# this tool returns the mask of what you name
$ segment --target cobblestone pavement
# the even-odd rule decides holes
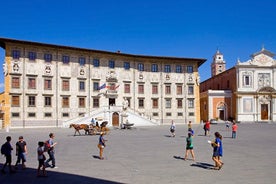
[[[19,168],[15,174],[0,174],[0,184],[12,184],[10,183],[30,184],[35,183],[44,184],[67,183],[65,184],[78,183],[149,183],[153,184],[182,183],[204,184],[202,183],[223,184],[240,184],[270,184],[276,182],[276,160],[275,156],[276,150],[276,124],[250,124],[239,124],[237,139],[231,139],[231,130],[226,130],[225,124],[211,125],[211,137],[205,136],[201,125],[192,125],[195,132],[194,141],[194,148],[196,161],[189,160],[185,161],[183,159],[185,148],[185,140],[187,133],[187,125],[176,125],[176,137],[170,137],[169,125],[149,127],[138,127],[128,130],[112,129],[110,133],[104,137],[108,139],[107,146],[104,151],[105,160],[97,160],[98,152],[97,144],[99,136],[86,135],[78,136],[73,136],[75,130],[67,128],[11,129],[7,133],[4,129],[0,130],[0,136],[1,144],[5,142],[5,137],[9,135],[12,137],[12,143],[14,147],[19,136],[23,135],[28,147],[27,164],[27,169],[23,170]],[[58,144],[56,148],[56,161],[57,169],[47,168],[48,177],[36,177],[36,170],[38,163],[36,154],[37,142],[47,140],[50,132],[55,133]],[[212,169],[213,163],[211,158],[212,150],[211,145],[206,142],[214,138],[213,133],[218,130],[223,136],[223,141],[224,155],[222,159],[225,164],[221,170],[217,171]],[[2,168],[5,158],[1,154],[0,159],[0,167]],[[13,165],[16,160],[15,151],[13,151]]]

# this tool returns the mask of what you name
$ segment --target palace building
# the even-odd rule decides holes
[[[110,126],[120,126],[120,124],[128,122],[136,124],[143,123],[168,124],[173,120],[177,123],[185,123],[189,121],[196,123],[200,122],[199,74],[198,69],[207,59],[138,55],[88,49],[27,41],[4,38],[0,38],[0,45],[5,51],[5,57],[3,66],[5,87],[3,92],[0,96],[1,104],[1,112],[0,117],[3,123],[3,127],[39,127],[46,126],[59,127],[70,121],[84,121],[89,124],[91,117],[107,120]]]
[[[217,51],[213,58],[213,61],[211,67],[212,73],[212,77],[200,84],[200,93],[201,119],[205,121],[212,119],[224,120],[233,119],[239,122],[276,122],[276,61],[273,57],[275,55],[262,47],[262,50],[256,53],[252,54],[250,59],[244,62],[238,60],[235,66],[227,70],[225,68],[225,62],[221,53]]]

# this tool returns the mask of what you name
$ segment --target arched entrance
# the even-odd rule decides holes
[[[226,120],[227,115],[226,104],[222,102],[220,102],[217,107],[217,117],[221,120]]]
[[[115,111],[112,115],[112,126],[117,126],[118,128],[119,124],[119,114],[116,112]]]
[[[273,113],[272,115],[273,109],[273,97],[275,96],[276,92],[276,90],[274,88],[270,87],[262,87],[257,91],[258,93],[259,103],[260,115],[260,119],[265,121],[268,120],[273,120]]]

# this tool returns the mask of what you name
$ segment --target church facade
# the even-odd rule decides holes
[[[118,118],[127,104],[129,110],[136,114],[158,122],[162,124],[170,123],[171,119],[178,123],[185,123],[188,121],[195,123],[200,123],[199,80],[198,67],[206,61],[206,59],[135,55],[118,52],[114,52],[95,50],[50,44],[3,38],[0,38],[0,45],[5,51],[5,60],[3,65],[5,85],[4,91],[1,95],[1,114],[0,116],[3,121],[3,127],[9,126],[14,127],[51,126],[61,126],[63,122],[81,116],[88,116],[94,113],[112,109],[113,117],[110,121],[115,126],[119,126]]]
[[[276,60],[273,58],[274,54],[263,48],[260,52],[252,54],[250,59],[244,62],[238,60],[236,65],[230,69],[218,72],[209,79],[200,83],[201,109],[201,118],[205,121],[212,119],[224,120],[231,119],[241,122],[276,122]],[[218,55],[222,55],[221,53],[217,52],[214,57],[212,66],[221,65],[222,62],[216,59]],[[222,68],[221,66],[216,68]]]

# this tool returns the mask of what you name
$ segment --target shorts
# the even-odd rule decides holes
[[[170,129],[171,133],[174,133],[176,131],[174,129]]]
[[[219,151],[214,151],[213,153],[213,157],[217,157],[221,155],[220,154]]]

